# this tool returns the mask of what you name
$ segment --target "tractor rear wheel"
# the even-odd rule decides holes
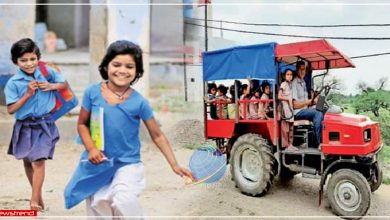
[[[327,187],[327,196],[331,206],[332,210],[336,215],[343,216],[346,218],[355,218],[366,215],[367,212],[370,206],[371,196],[370,187],[366,179],[362,174],[357,171],[349,169],[341,169],[332,174]]]
[[[237,186],[244,194],[248,194],[253,196],[264,195],[270,188],[277,173],[277,162],[272,152],[272,146],[268,145],[265,139],[256,134],[246,134],[239,137],[233,146],[230,160],[232,176]]]

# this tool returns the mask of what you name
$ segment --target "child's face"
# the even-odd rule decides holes
[[[246,95],[250,94],[249,93],[249,89],[247,88],[243,90],[243,94]]]
[[[38,64],[38,58],[36,54],[37,53],[31,52],[33,53],[24,53],[21,57],[17,58],[17,65],[21,70],[30,75],[33,75]]]
[[[292,81],[293,77],[293,75],[292,71],[288,70],[285,75],[285,80],[288,82]]]
[[[211,94],[215,95],[217,92],[218,91],[214,88],[213,88],[210,90]]]
[[[270,87],[268,86],[267,85],[264,89],[264,93],[266,94],[270,94]]]
[[[118,55],[113,59],[111,61],[108,65],[108,78],[110,82],[117,86],[123,87],[124,86],[129,86],[131,82],[135,79],[136,75],[136,64],[132,55],[126,54],[122,54],[124,55]]]

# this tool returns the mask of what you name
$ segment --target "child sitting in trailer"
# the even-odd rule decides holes
[[[217,107],[215,103],[217,90],[217,86],[215,83],[212,83],[208,84],[208,94],[206,98],[205,96],[205,101],[210,107],[210,117],[213,119],[218,119],[217,111]]]
[[[243,84],[241,87],[241,92],[240,101],[245,100],[249,100],[250,96],[250,86],[247,84]],[[240,117],[241,119],[245,119],[249,118],[248,115],[248,103],[240,103],[240,110],[239,108]],[[244,114],[245,111],[245,116]]]
[[[259,119],[258,111],[259,107],[259,103],[255,102],[250,102],[249,105],[249,119]],[[252,101],[259,100],[260,98],[260,87],[255,90],[253,95],[250,100]]]
[[[217,91],[216,101],[217,115],[219,119],[229,119],[228,110],[228,105],[227,103],[231,103],[231,100],[226,96],[228,88],[222,84],[218,86]],[[218,104],[219,101],[226,102],[228,102],[226,103],[224,103]]]
[[[260,102],[259,105],[258,113],[259,119],[266,119],[273,118],[273,115],[270,107],[269,102]],[[269,100],[271,92],[270,85],[267,81],[264,81],[261,86],[262,88],[263,93],[260,99],[261,100]]]

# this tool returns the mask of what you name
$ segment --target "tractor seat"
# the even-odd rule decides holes
[[[312,125],[312,122],[308,120],[294,120],[294,126],[307,126]]]

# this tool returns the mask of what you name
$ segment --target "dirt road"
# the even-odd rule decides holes
[[[213,185],[184,186],[183,180],[173,174],[161,154],[153,147],[145,146],[142,153],[142,158],[146,168],[147,186],[140,199],[146,215],[151,216],[279,216],[283,218],[290,216],[333,216],[325,198],[322,206],[318,206],[318,196],[317,192],[318,180],[304,179],[297,177],[288,185],[283,185],[277,180],[268,194],[263,197],[251,197],[241,194],[230,179],[230,174],[226,173],[225,178]],[[48,210],[41,216],[83,216],[85,212],[84,202],[70,210],[65,210],[62,193],[66,183],[76,165],[79,156],[82,149],[76,145],[58,145],[54,160],[47,163],[47,176],[44,187],[44,197]],[[0,209],[23,209],[28,208],[28,201],[30,193],[30,189],[22,167],[22,163],[5,154],[6,146],[0,146],[0,170],[1,174],[0,189]],[[390,186],[382,185],[380,189],[373,194],[371,207],[368,216],[390,216]],[[181,164],[186,165],[192,152],[186,149],[178,149],[174,151]]]

